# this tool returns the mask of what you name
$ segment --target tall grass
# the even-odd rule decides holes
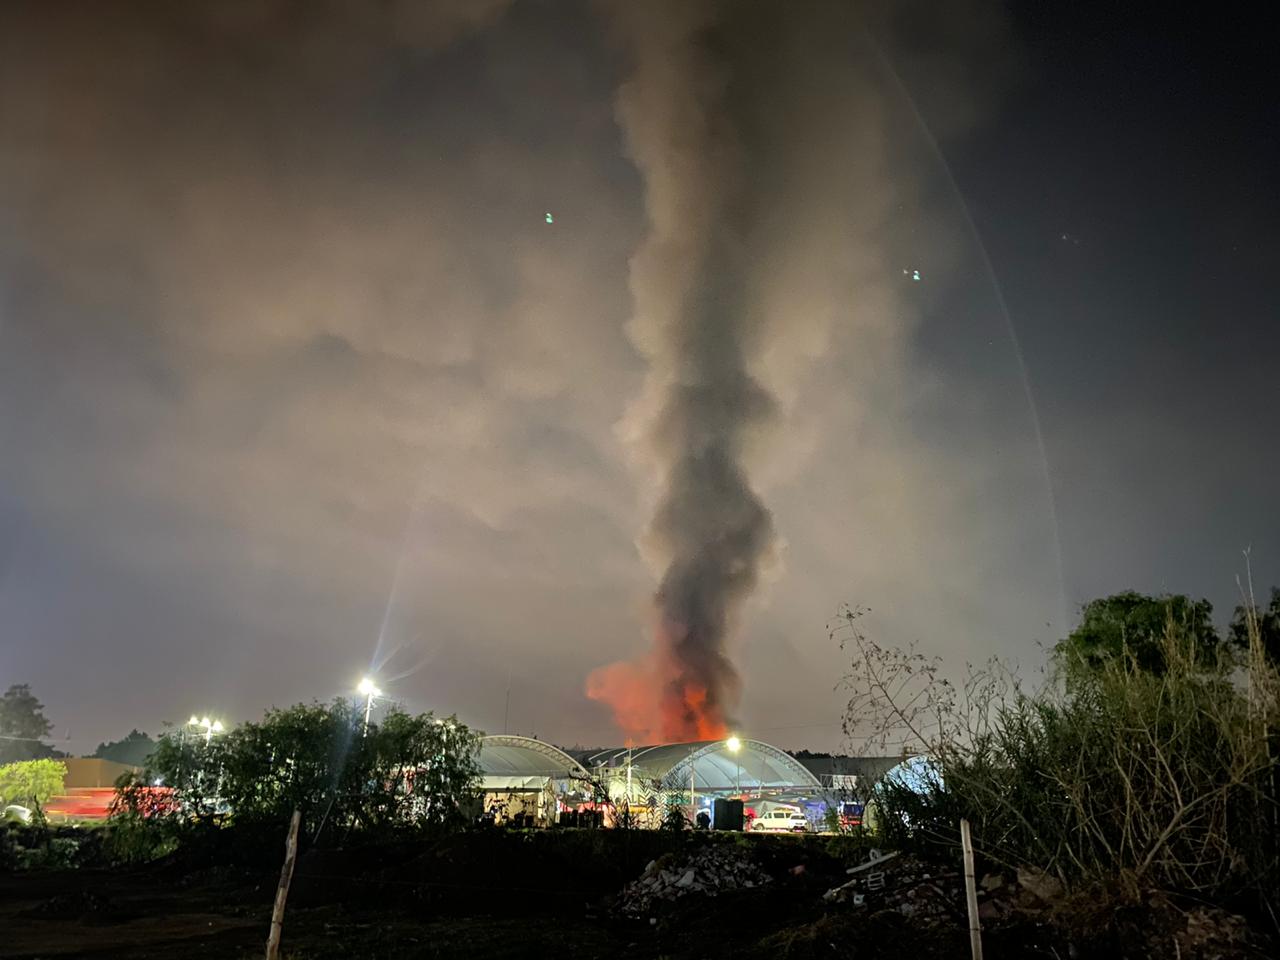
[[[1162,637],[1165,667],[1159,674],[1143,668],[1128,654],[1093,665],[1060,661],[1041,689],[1025,691],[1017,677],[993,663],[972,671],[958,687],[941,678],[938,661],[877,646],[859,631],[857,610],[846,610],[839,630],[852,656],[853,669],[845,681],[852,695],[845,718],[846,733],[932,759],[923,783],[888,780],[876,789],[880,828],[892,843],[937,852],[956,844],[956,824],[962,816],[972,823],[976,846],[989,861],[1010,868],[1033,866],[1053,873],[1069,885],[1104,883],[1133,892],[1155,889],[1222,901],[1253,893],[1273,908],[1280,882],[1277,860],[1276,732],[1280,723],[1280,670],[1266,656],[1254,622],[1247,654],[1232,660],[1221,657],[1208,665],[1193,636],[1171,618]]]

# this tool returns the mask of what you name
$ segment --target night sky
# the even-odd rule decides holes
[[[664,571],[647,534],[663,484],[638,442],[658,354],[634,314],[650,293],[632,261],[651,235],[659,181],[619,117],[619,90],[669,35],[664,3],[624,16],[620,5],[529,0],[437,3],[76,3],[43,1],[0,6],[0,685],[29,681],[72,750],[199,712],[247,720],[269,705],[344,695],[370,670],[406,705],[570,744],[619,742],[609,709],[584,695],[591,671],[648,649],[652,594]],[[770,394],[776,416],[742,435],[741,463],[777,531],[728,641],[743,689],[730,714],[742,731],[783,746],[837,747],[841,656],[824,626],[843,601],[869,607],[868,632],[961,663],[1000,654],[1034,672],[1084,600],[1126,588],[1206,595],[1227,618],[1248,547],[1259,591],[1280,582],[1280,512],[1275,506],[1280,216],[1280,117],[1265,23],[1152,9],[982,3],[869,5],[744,3],[705,4],[711,26],[695,47],[741,152],[701,171],[733,173],[733,220],[747,238],[715,280],[747,305],[731,318],[748,371]],[[683,118],[678,83],[654,115]]]

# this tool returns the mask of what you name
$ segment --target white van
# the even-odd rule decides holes
[[[767,812],[755,818],[751,825],[751,831],[774,832],[788,832],[797,833],[809,831],[810,825],[803,813],[791,808],[779,808]]]

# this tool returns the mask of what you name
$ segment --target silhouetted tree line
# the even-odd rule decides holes
[[[341,698],[329,704],[303,704],[268,711],[262,721],[245,723],[212,739],[180,730],[161,736],[141,774],[125,776],[118,785],[115,817],[173,824],[196,822],[286,823],[295,809],[302,811],[303,829],[313,837],[326,828],[340,834],[354,830],[384,832],[453,824],[466,818],[478,784],[479,734],[455,719],[411,714],[393,706],[379,721],[365,724],[363,707]]]

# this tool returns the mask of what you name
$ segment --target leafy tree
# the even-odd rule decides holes
[[[1265,609],[1254,605],[1252,611],[1245,605],[1238,606],[1228,629],[1231,645],[1243,648],[1248,648],[1248,618],[1251,611],[1255,618],[1264,652],[1273,662],[1280,663],[1280,588],[1272,587],[1270,601]]]
[[[399,823],[442,825],[460,820],[464,803],[475,790],[480,773],[478,763],[479,737],[454,718],[437,718],[430,714],[414,715],[393,708],[364,741],[369,757],[370,774],[364,807],[369,825],[386,827]]]
[[[269,711],[260,723],[246,723],[212,740],[175,733],[160,737],[144,774],[121,782],[117,812],[171,813],[182,818],[227,814],[242,822],[284,822],[296,807],[302,811],[305,829],[313,834],[325,823],[344,828],[383,830],[450,823],[460,819],[463,806],[472,796],[478,779],[479,736],[455,720],[390,710],[379,724],[370,724],[366,732],[361,707],[343,699],[329,704],[304,704]],[[167,789],[163,799],[157,795],[156,784]]]
[[[144,766],[157,744],[146,734],[134,729],[119,741],[100,743],[90,756],[135,766]]]
[[[869,741],[909,742],[920,755],[913,775],[884,777],[874,789],[874,828],[883,842],[954,860],[958,819],[970,820],[975,846],[987,860],[1011,871],[1031,865],[1092,893],[1114,889],[1130,901],[1150,889],[1218,902],[1242,902],[1243,892],[1256,893],[1263,915],[1273,915],[1280,886],[1280,860],[1276,858],[1277,802],[1273,730],[1280,707],[1280,664],[1257,658],[1235,668],[1224,660],[1208,665],[1194,629],[1165,629],[1159,672],[1139,665],[1126,631],[1119,655],[1101,655],[1096,666],[1067,676],[1069,682],[1025,690],[1016,676],[997,661],[969,671],[955,686],[912,652],[881,648],[861,634],[850,613],[839,636],[853,648],[844,729]]]
[[[28,684],[13,684],[0,699],[0,763],[53,757],[58,755],[57,751],[42,741],[49,735],[53,725],[43,714],[43,705],[31,692]]]
[[[1185,595],[1147,596],[1131,590],[1088,602],[1083,608],[1080,625],[1055,647],[1055,658],[1069,670],[1096,670],[1106,663],[1120,660],[1127,654],[1140,669],[1159,675],[1166,671],[1166,642],[1171,631],[1190,643],[1200,663],[1211,664],[1220,644],[1220,637],[1212,622],[1212,604],[1207,600],[1194,601]]]
[[[0,767],[0,804],[19,804],[40,810],[50,797],[58,794],[62,791],[67,770],[64,763],[51,759],[38,759],[11,763]]]

